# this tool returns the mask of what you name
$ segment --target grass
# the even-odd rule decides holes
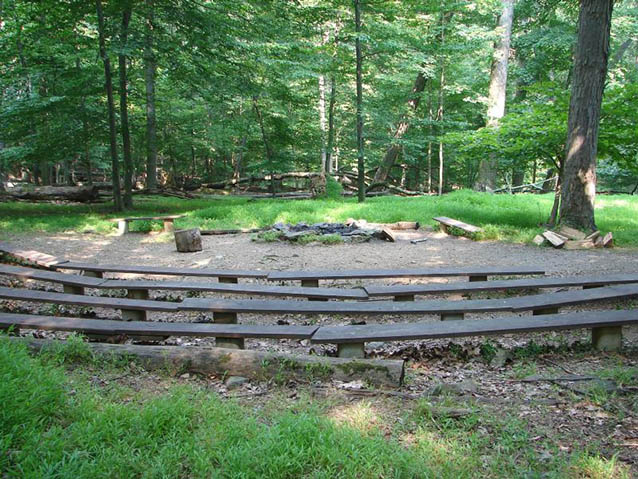
[[[51,477],[98,478],[238,477],[245,478],[379,478],[473,478],[477,477],[628,478],[627,470],[613,459],[606,459],[591,451],[559,452],[554,444],[533,439],[534,430],[515,413],[494,415],[473,407],[471,414],[458,420],[433,414],[432,405],[423,401],[391,411],[401,416],[389,418],[378,403],[311,399],[301,391],[299,400],[291,401],[276,395],[257,408],[221,398],[194,384],[159,385],[158,392],[118,384],[113,378],[106,388],[100,376],[138,376],[134,363],[95,358],[77,337],[64,346],[30,356],[25,346],[0,335],[0,470],[6,478],[47,478]],[[539,454],[539,449],[551,451],[550,455]]]
[[[439,197],[419,197],[415,198],[385,197],[369,198],[361,205],[353,199],[329,198],[313,200],[300,200],[224,198],[185,200],[173,198],[139,196],[135,198],[135,208],[124,213],[129,216],[142,215],[183,214],[187,216],[175,222],[177,228],[199,227],[203,229],[252,228],[268,226],[278,222],[344,222],[348,217],[361,218],[374,222],[419,221],[423,224],[435,226],[432,216],[449,216],[481,227],[485,230],[477,235],[478,240],[501,240],[513,242],[528,242],[543,229],[539,225],[548,219],[554,195],[493,195],[462,190]],[[21,203],[0,203],[0,231],[8,233],[33,232],[50,233],[68,231],[79,233],[90,231],[101,234],[115,233],[117,225],[107,220],[122,215],[109,213],[109,205],[68,205]],[[628,247],[638,247],[638,196],[624,195],[600,195],[596,204],[596,220],[601,231],[612,231],[617,245]],[[161,230],[161,222],[135,222],[131,224],[131,231]]]

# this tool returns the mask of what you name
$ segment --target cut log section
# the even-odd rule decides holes
[[[545,231],[542,235],[545,239],[551,243],[555,248],[562,248],[566,242],[568,240],[567,239],[551,231]]]
[[[130,358],[131,356],[137,359],[144,368],[151,370],[172,370],[176,373],[186,371],[208,375],[227,376],[241,376],[259,380],[268,380],[278,375],[283,375],[291,379],[317,379],[328,380],[333,379],[343,381],[362,380],[378,386],[398,387],[402,384],[404,372],[404,360],[381,360],[336,358],[305,355],[297,355],[259,351],[195,347],[122,345],[98,343],[86,343],[87,347],[95,354]],[[12,338],[17,341],[25,341],[30,349],[36,351],[63,343],[58,341]]]
[[[195,252],[202,251],[202,241],[199,228],[195,228],[194,229],[178,230],[174,234],[177,252]]]

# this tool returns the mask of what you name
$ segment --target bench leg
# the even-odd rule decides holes
[[[439,226],[441,231],[446,234],[449,234],[449,230],[447,225],[440,223]]]
[[[244,338],[239,338],[216,337],[216,345],[217,347],[233,349],[244,349]],[[237,324],[237,314],[235,313],[213,312],[213,322],[219,324]]]
[[[601,327],[592,329],[592,343],[595,349],[601,351],[617,351],[621,349],[622,345],[622,326],[615,326],[613,327]]]
[[[101,271],[83,271],[83,275],[88,277],[92,277],[101,279],[104,278],[104,273]]]
[[[218,280],[219,283],[223,283],[236,284],[238,283],[238,278],[236,277],[219,277]]]
[[[414,301],[415,300],[415,296],[410,294],[405,294],[403,295],[395,295],[393,300],[396,302],[410,301]]]
[[[63,284],[63,292],[67,294],[81,295],[85,295],[85,291],[84,287],[78,286],[69,285],[65,284],[64,286]]]
[[[463,320],[464,318],[464,313],[442,313],[441,316],[441,321],[459,320]]]
[[[147,321],[147,311],[143,310],[138,310],[122,309],[122,319],[126,321]],[[149,299],[149,290],[127,290],[127,298],[132,299]]]
[[[553,307],[555,308],[549,307],[551,308],[542,308],[533,310],[533,315],[539,315],[554,314],[558,314],[559,310],[559,308]]]
[[[476,282],[483,281],[487,281],[487,276],[485,275],[478,275],[474,276],[469,276],[469,282]]]
[[[365,358],[365,343],[339,343],[337,346],[337,351],[338,357],[343,358],[358,358],[360,359]]]
[[[119,236],[130,233],[129,232],[129,222],[124,220],[120,220],[122,221],[118,221],[118,234]]]
[[[174,232],[174,225],[173,220],[164,220],[163,224],[164,226],[164,232],[166,232],[170,233]]]
[[[317,279],[310,279],[308,280],[301,280],[301,286],[304,287],[319,287],[319,280]]]

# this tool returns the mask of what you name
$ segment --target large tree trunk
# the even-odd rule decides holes
[[[596,160],[599,124],[602,98],[607,69],[613,0],[581,0],[580,6],[578,42],[574,62],[573,76],[568,125],[568,134],[560,210],[560,223],[582,230],[595,230],[594,205],[596,186]]]
[[[363,114],[362,69],[361,32],[361,0],[354,0],[356,41],[355,45],[356,63],[356,121],[358,178],[358,202],[365,202],[365,172],[364,149],[363,126]]]
[[[273,172],[274,168],[274,156],[269,142],[266,133],[262,114],[258,104],[257,97],[253,95],[253,105],[260,129],[265,150],[268,168],[269,168],[271,173],[270,176],[271,181],[270,186],[272,196],[274,197],[276,193],[275,184],[275,176]]]
[[[101,0],[96,0],[96,8],[98,23],[99,52],[104,64],[105,80],[105,87],[107,95],[107,103],[109,126],[110,151],[112,166],[112,179],[113,191],[114,211],[122,211],[122,202],[120,190],[119,165],[116,136],[115,111],[113,96],[112,77],[110,60],[106,52],[105,43],[105,29],[103,12]]]
[[[508,64],[514,5],[514,0],[502,0],[503,9],[498,24],[500,35],[494,46],[494,53],[490,76],[489,94],[487,116],[487,127],[497,127],[500,119],[504,116],[505,108]],[[491,154],[480,160],[477,182],[474,188],[479,191],[494,190],[496,186],[498,161],[495,155]]]
[[[374,176],[374,182],[385,182],[398,156],[402,149],[401,145],[397,143],[405,134],[408,130],[410,125],[408,116],[405,116],[400,122],[393,136],[393,143],[387,149],[383,159]],[[420,102],[422,92],[425,90],[426,79],[423,73],[419,72],[414,83],[412,90],[412,96],[408,102],[409,106],[412,111],[416,111]]]
[[[129,24],[131,16],[131,10],[130,3],[124,6],[122,17],[120,45],[121,52],[118,56],[119,71],[121,132],[123,148],[124,172],[124,195],[123,199],[124,207],[128,208],[132,208],[132,182],[133,170],[128,115],[127,86],[127,57],[123,52],[126,47],[127,41]]]
[[[144,56],[145,70],[146,112],[146,138],[147,146],[146,173],[146,189],[153,190],[157,188],[157,144],[156,121],[155,98],[155,81],[156,65],[154,53],[153,52],[154,10],[153,0],[146,0],[146,24]]]

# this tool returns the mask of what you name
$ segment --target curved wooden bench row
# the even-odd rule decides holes
[[[595,287],[618,284],[638,283],[638,274],[615,274],[603,276],[598,275],[566,277],[557,277],[529,278],[513,280],[502,280],[466,283],[458,282],[438,284],[404,285],[380,286],[373,285],[364,287],[369,297],[393,296],[397,299],[405,299],[409,297],[413,300],[415,295],[428,295],[458,292],[462,293],[471,292],[528,289],[563,287]]]
[[[63,284],[65,292],[71,294],[84,294],[84,288],[109,289],[124,289],[130,292],[138,292],[142,294],[131,294],[130,296],[140,299],[148,299],[148,290],[181,291],[205,291],[235,294],[250,294],[266,296],[277,296],[300,297],[319,300],[338,299],[365,300],[368,296],[362,288],[315,288],[276,286],[260,284],[234,284],[179,281],[120,280],[115,280],[20,267],[0,264],[0,273],[25,280],[29,279]]]
[[[216,337],[222,340],[222,345],[226,346],[229,337],[241,342],[243,348],[243,338],[309,339],[314,343],[326,343],[337,344],[340,357],[364,357],[366,341],[401,341],[476,336],[588,328],[592,330],[592,340],[595,347],[601,350],[618,350],[622,344],[622,326],[638,324],[638,310],[621,310],[547,315],[540,317],[516,317],[458,322],[424,322],[400,324],[342,326],[284,326],[188,323],[129,322],[83,319],[4,313],[0,313],[0,329],[14,329],[27,328],[74,332],[112,336],[126,336],[137,335],[162,337],[180,336]]]

